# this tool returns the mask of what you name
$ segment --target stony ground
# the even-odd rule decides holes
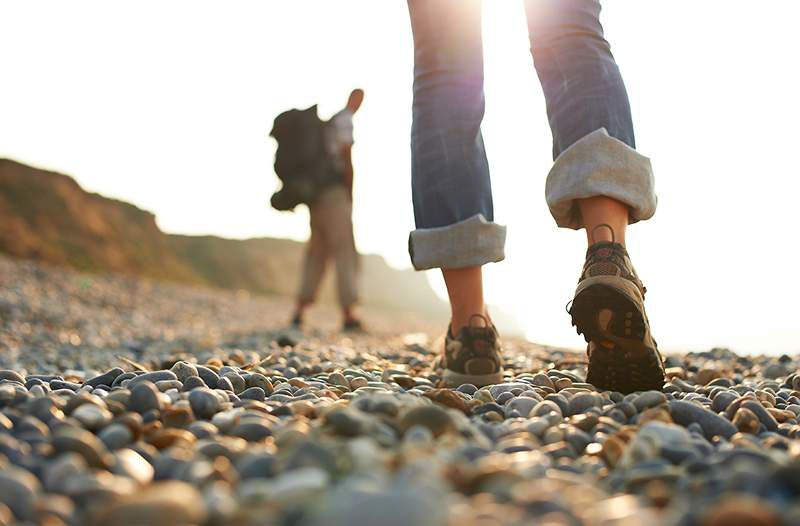
[[[435,346],[428,326],[414,319],[370,313],[371,335],[339,335],[331,311],[321,310],[306,334],[282,330],[289,303],[223,292],[185,288],[111,276],[89,276],[0,259],[0,524],[152,524],[368,526],[451,525],[800,525],[800,357],[743,357],[721,349],[668,357],[670,380],[663,391],[630,394],[599,392],[585,382],[582,355],[522,342],[506,342],[506,382],[488,387],[441,388],[432,364]]]

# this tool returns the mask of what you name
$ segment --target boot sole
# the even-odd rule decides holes
[[[631,296],[639,300],[642,296],[634,285],[621,278],[619,284],[609,285],[607,277],[586,279],[579,287],[571,308],[572,323],[576,328],[593,347],[589,355],[587,382],[601,389],[626,393],[649,390],[660,390],[664,383],[664,374],[660,356],[656,350],[646,346],[643,341],[647,330],[647,322],[643,313]]]

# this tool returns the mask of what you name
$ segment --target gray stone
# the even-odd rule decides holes
[[[253,386],[246,389],[239,394],[240,399],[247,399],[260,401],[264,401],[266,397],[266,393],[262,388]]]
[[[204,523],[208,514],[201,494],[189,484],[176,481],[154,483],[141,490],[114,500],[99,512],[95,520],[95,524],[105,524],[119,526],[139,526],[145,524],[149,526],[172,526],[178,524],[200,524]]]
[[[258,387],[262,389],[268,395],[273,392],[273,384],[267,377],[262,374],[258,373],[250,373],[246,378],[246,387],[250,388],[253,387]]]
[[[219,378],[218,374],[210,368],[205,366],[199,365],[194,366],[197,370],[200,377],[208,387],[213,389],[217,387],[217,382]]]
[[[128,409],[141,414],[147,413],[148,411],[161,409],[161,402],[159,396],[159,392],[155,385],[149,381],[142,381],[130,388],[131,392],[128,404]]]
[[[703,430],[704,435],[708,438],[718,435],[728,439],[736,433],[736,428],[730,421],[709,410],[690,402],[679,400],[673,400],[668,402],[669,410],[674,421],[682,426],[687,427],[693,423],[698,423]]]
[[[88,403],[80,406],[72,412],[71,416],[81,422],[84,428],[95,431],[107,425],[113,417],[112,413],[103,407]]]
[[[41,489],[38,479],[30,473],[22,469],[9,466],[0,470],[0,502],[8,506],[16,517],[23,521],[36,521],[36,516],[35,502],[37,493],[39,493]]]
[[[62,427],[55,432],[52,439],[53,450],[57,453],[73,452],[82,456],[90,467],[102,469],[107,469],[110,464],[113,460],[103,442],[89,431],[68,427]]]
[[[197,388],[190,391],[188,398],[193,412],[197,418],[209,420],[216,414],[220,407],[220,401],[216,394],[208,388]]]
[[[162,371],[157,371],[145,373],[132,378],[127,385],[128,389],[133,389],[133,387],[143,382],[149,382],[153,384],[160,381],[167,380],[176,380],[177,376],[172,371],[166,370],[160,370]]]
[[[94,377],[86,381],[84,385],[88,385],[92,387],[96,387],[100,385],[111,386],[114,382],[115,379],[124,373],[123,369],[116,367],[100,375]]]
[[[595,393],[579,393],[572,397],[569,402],[569,411],[570,415],[575,415],[583,413],[589,409],[595,407],[599,408],[602,407],[602,397]]]
[[[540,403],[536,399],[524,397],[515,397],[506,403],[504,410],[506,417],[516,411],[522,418],[527,418],[533,409]]]
[[[642,393],[637,396],[633,402],[633,404],[638,412],[642,412],[647,409],[653,407],[663,404],[667,402],[667,397],[660,391],[651,390]]]
[[[125,425],[118,423],[112,423],[112,424],[103,429],[98,435],[99,438],[109,450],[116,450],[129,445],[133,440],[133,435],[130,429]]]
[[[194,365],[184,361],[179,361],[174,364],[170,370],[176,377],[179,381],[183,383],[190,377],[199,377],[198,369]]]
[[[207,385],[203,379],[197,376],[192,376],[187,378],[183,384],[182,391],[190,391],[196,388],[207,388]]]
[[[739,396],[736,392],[732,391],[722,391],[717,393],[714,397],[712,401],[712,410],[718,413],[726,410],[729,405],[736,400]]]

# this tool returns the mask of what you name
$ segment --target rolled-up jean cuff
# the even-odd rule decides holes
[[[570,146],[557,157],[546,181],[546,199],[552,215],[559,227],[578,229],[582,227],[582,221],[576,200],[599,196],[610,197],[630,206],[630,223],[651,218],[656,211],[657,201],[651,164],[649,159],[618,139],[609,136],[605,128],[600,128],[582,138]]]
[[[482,265],[488,263],[502,261],[505,257],[504,250],[506,235],[506,227],[487,221],[481,213],[468,219],[444,227],[417,229],[409,235],[409,253],[415,270],[424,270],[436,268],[461,268]]]

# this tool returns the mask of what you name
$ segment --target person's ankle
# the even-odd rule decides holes
[[[453,311],[451,315],[450,328],[451,336],[457,336],[464,327],[473,326],[490,326],[492,322],[485,305],[482,309],[478,309],[461,312]]]
[[[587,227],[587,242],[589,247],[599,243],[617,243],[625,247],[625,227],[619,227],[615,228],[606,223],[602,223],[591,228]]]

